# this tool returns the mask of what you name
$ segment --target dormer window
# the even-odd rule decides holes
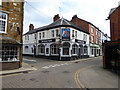
[[[6,33],[7,27],[7,14],[0,12],[0,33]]]

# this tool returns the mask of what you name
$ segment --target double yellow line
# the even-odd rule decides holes
[[[76,70],[75,77],[75,81],[77,85],[81,90],[84,89],[85,90],[85,86],[80,82],[79,78],[79,74],[80,72],[93,66],[95,65],[92,65],[84,68],[82,68],[77,71]]]

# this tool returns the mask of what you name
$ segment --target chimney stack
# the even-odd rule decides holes
[[[30,31],[34,29],[34,25],[32,24],[30,24],[29,27],[29,31]]]
[[[60,18],[59,14],[58,14],[54,16],[53,21],[54,22],[60,19]]]
[[[78,19],[77,15],[74,15],[72,18],[71,22],[72,22],[77,25],[78,21],[77,23]]]

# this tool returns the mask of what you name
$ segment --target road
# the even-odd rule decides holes
[[[3,81],[3,88],[89,88],[90,90],[93,88],[118,88],[118,75],[108,70],[103,69],[102,66],[102,57],[94,58],[91,60],[80,62],[72,63],[74,62],[64,61],[58,61],[46,59],[34,58],[24,57],[24,62],[32,66],[33,67],[37,68],[37,70],[29,72],[19,73],[21,74],[16,74],[5,76],[2,77]]]

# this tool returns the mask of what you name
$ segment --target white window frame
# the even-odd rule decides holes
[[[19,61],[18,58],[19,60],[18,56],[19,58],[19,50],[17,46],[2,46],[2,49],[0,49],[0,53],[2,54],[2,58],[0,58],[0,62],[6,62],[4,61],[8,62],[11,61],[9,62],[14,61]],[[11,53],[12,53],[12,54],[11,55]]]
[[[75,43],[73,46],[72,44],[72,54],[73,56],[77,55],[77,51],[78,47]]]
[[[77,38],[77,31],[75,31],[75,38]]]
[[[91,31],[92,35],[94,32],[94,28],[95,27],[91,26]]]
[[[54,34],[54,30],[52,30],[52,37],[56,36]]]
[[[56,37],[59,36],[59,31],[60,30],[56,29]]]
[[[94,41],[94,37],[95,36],[91,35],[91,40],[92,44]]]
[[[51,55],[59,55],[59,49],[58,51],[59,48],[57,44],[53,44],[52,46],[51,44]],[[56,52],[57,53],[54,52],[55,50]]]
[[[5,21],[6,22],[5,27],[5,31],[0,31],[0,33],[6,33],[7,31],[7,17],[8,15],[6,13],[0,12],[0,14],[5,14],[6,15],[6,19],[4,19],[0,18],[1,21]]]
[[[96,28],[96,37],[98,34],[98,30]]]
[[[39,39],[41,39],[41,35],[42,36],[40,32],[39,34]]]

